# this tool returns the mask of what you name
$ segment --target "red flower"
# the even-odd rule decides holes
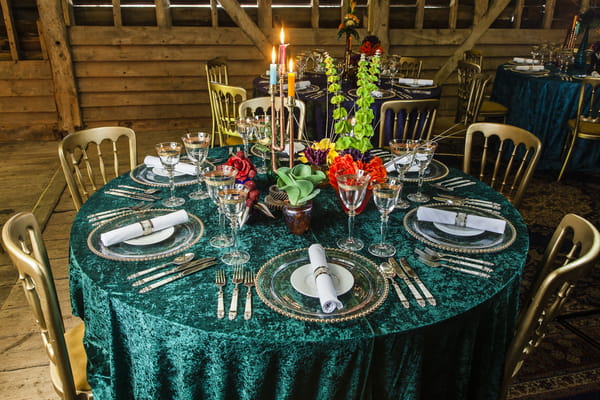
[[[238,151],[235,155],[230,157],[225,164],[231,166],[232,166],[238,170],[236,177],[236,181],[243,183],[249,179],[252,179],[257,175],[256,168],[250,160],[244,155],[243,151]]]
[[[353,174],[357,172],[357,170],[364,170],[367,174],[371,176],[371,182],[368,187],[371,188],[373,183],[381,183],[385,182],[387,172],[381,158],[375,156],[368,164],[361,161],[355,161],[350,154],[344,154],[346,155],[336,157],[333,163],[329,169],[329,181],[332,187],[337,191],[338,187],[336,177],[337,174]]]

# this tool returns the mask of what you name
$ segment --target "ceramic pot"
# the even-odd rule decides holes
[[[310,227],[313,206],[312,201],[311,201],[299,206],[293,206],[287,203],[283,205],[282,211],[283,217],[288,228],[292,234],[301,235],[308,231]]]

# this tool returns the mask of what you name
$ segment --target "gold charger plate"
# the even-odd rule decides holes
[[[384,89],[379,89],[379,92],[383,93],[381,97],[377,97],[373,96],[374,100],[381,99],[389,99],[395,97],[396,97],[396,93],[390,90]],[[352,89],[348,90],[347,94],[353,97],[358,97],[356,89]]]

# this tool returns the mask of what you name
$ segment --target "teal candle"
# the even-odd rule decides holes
[[[273,85],[277,84],[277,69],[278,65],[276,64],[270,64],[269,81],[270,84]]]

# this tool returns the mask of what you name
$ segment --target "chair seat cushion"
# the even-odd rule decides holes
[[[600,123],[581,122],[579,126],[578,135],[579,137],[589,139],[596,139],[596,140],[600,139]],[[576,119],[572,119],[568,121],[568,125],[572,132],[575,127]]]
[[[508,112],[508,108],[505,106],[499,103],[487,100],[483,100],[480,110],[480,114],[505,114]]]
[[[86,365],[87,367],[87,356],[83,344],[83,340],[85,329],[85,325],[81,323],[70,329],[64,333],[66,345],[68,350],[70,363],[72,371],[75,388],[78,392],[91,392],[91,388],[87,380]],[[62,392],[62,386],[58,377],[58,373],[54,364],[52,362],[50,365],[53,384],[59,388]]]

